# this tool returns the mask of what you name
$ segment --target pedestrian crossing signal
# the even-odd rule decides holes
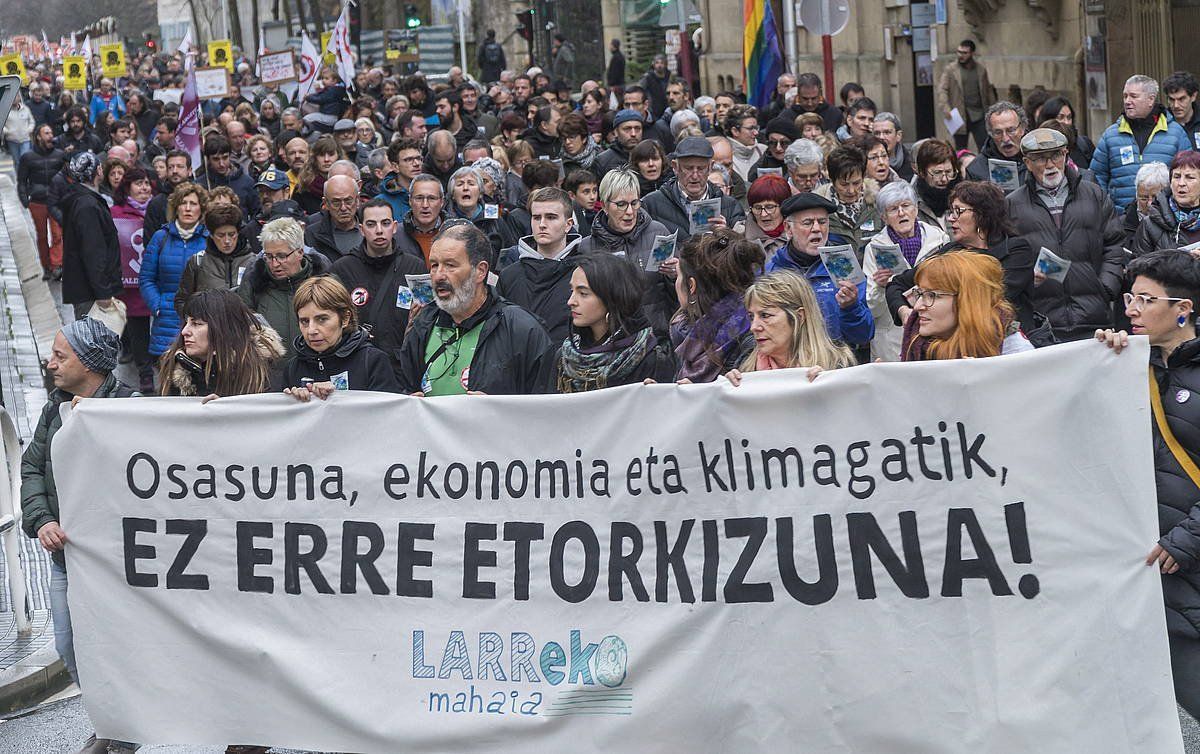
[[[406,19],[406,28],[413,29],[420,27],[422,22],[416,5],[411,3],[404,6]]]

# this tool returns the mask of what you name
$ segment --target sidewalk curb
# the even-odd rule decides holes
[[[24,660],[15,665],[0,671],[0,717],[29,706],[32,701],[50,691],[66,687],[71,681],[64,664],[53,647],[45,647]]]

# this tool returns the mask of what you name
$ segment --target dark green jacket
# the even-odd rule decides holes
[[[327,258],[318,252],[306,249],[300,270],[293,276],[279,281],[271,276],[263,255],[258,255],[247,268],[235,292],[255,312],[261,315],[278,334],[287,351],[287,358],[293,356],[292,345],[300,333],[292,301],[296,290],[302,282],[313,276],[329,274],[331,265]]]
[[[22,527],[28,536],[36,539],[38,530],[46,523],[59,520],[59,509],[50,450],[53,439],[62,423],[60,411],[61,405],[72,400],[74,396],[60,389],[51,392],[38,421],[34,434],[22,456],[22,485],[21,489]],[[110,373],[92,397],[97,398],[121,398],[139,395],[133,389],[117,381]],[[62,550],[52,554],[53,559],[60,564],[65,563]]]

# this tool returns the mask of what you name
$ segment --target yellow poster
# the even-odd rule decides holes
[[[392,49],[388,49],[385,53],[385,59],[389,61],[394,61],[399,59],[401,54],[399,50]]]
[[[208,56],[208,62],[210,66],[223,66],[232,73],[234,69],[232,52],[232,48],[230,40],[226,39],[224,40],[216,40],[209,42],[207,46]]]
[[[124,45],[120,43],[104,44],[99,46],[102,65],[103,76],[114,79],[127,75],[127,70]]]
[[[0,56],[0,74],[7,75],[17,75],[21,77],[22,85],[28,85],[29,80],[22,57],[18,52]]]
[[[327,31],[322,33],[321,38],[321,50],[323,54],[323,60],[325,65],[333,65],[335,61],[335,56],[333,52],[329,50],[329,43],[332,35],[332,31]]]
[[[67,90],[82,91],[87,89],[88,82],[87,65],[83,56],[64,56],[63,61],[63,72],[64,80],[63,87]]]

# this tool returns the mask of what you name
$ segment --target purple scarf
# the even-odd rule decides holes
[[[916,261],[922,246],[922,231],[919,221],[915,225],[915,232],[913,236],[909,238],[901,238],[889,227],[887,227],[887,232],[892,242],[898,244],[903,255],[910,266],[915,266]]]
[[[724,365],[732,351],[738,348],[740,339],[749,329],[749,316],[744,307],[742,293],[731,293],[719,301],[692,326],[676,349],[680,364],[677,379],[687,378],[696,383],[715,381],[724,371]]]

